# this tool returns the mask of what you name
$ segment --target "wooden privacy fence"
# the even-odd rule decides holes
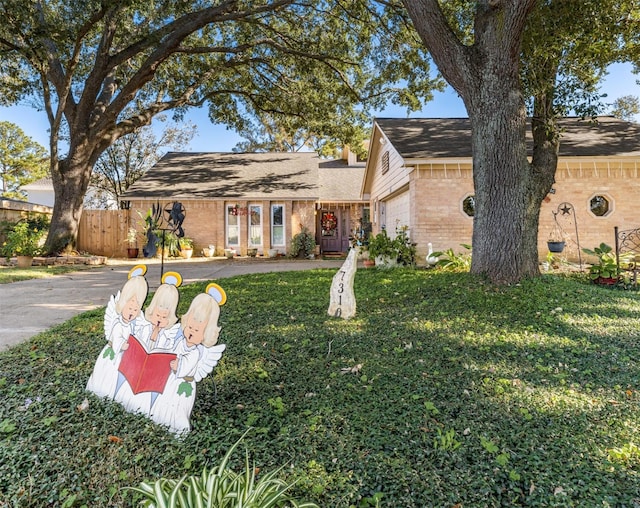
[[[80,222],[77,243],[77,249],[82,252],[88,252],[92,254],[120,258],[127,257],[127,234],[130,222],[130,210],[84,210]]]

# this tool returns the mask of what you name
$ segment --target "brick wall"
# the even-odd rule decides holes
[[[561,255],[571,261],[579,260],[578,241],[581,248],[592,248],[602,242],[614,246],[614,225],[626,230],[640,226],[640,159],[621,159],[617,160],[601,158],[586,160],[574,159],[560,160],[553,193],[548,195],[541,207],[538,248],[540,258],[544,259],[548,252],[547,241],[555,223],[554,212],[561,224],[568,246]],[[413,170],[410,191],[412,203],[412,238],[417,244],[419,262],[424,263],[430,241],[436,251],[451,248],[458,252],[464,251],[460,244],[471,243],[473,222],[462,210],[462,202],[465,197],[474,194],[471,165],[432,165]],[[596,196],[603,196],[609,203],[609,211],[604,217],[596,217],[590,210],[590,201]],[[569,203],[575,211],[567,214],[557,209],[564,203]],[[575,226],[577,221],[577,235]]]

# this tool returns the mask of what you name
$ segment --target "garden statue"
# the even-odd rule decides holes
[[[334,275],[330,291],[330,303],[328,311],[329,316],[340,317],[344,319],[349,319],[356,315],[356,303],[354,289],[354,282],[357,266],[357,249],[351,248],[347,257],[340,270]]]
[[[131,270],[128,281],[117,295],[111,297],[105,313],[104,329],[107,342],[96,362],[86,388],[99,396],[117,401],[130,412],[142,413],[157,423],[168,427],[173,433],[180,435],[190,430],[190,415],[195,400],[196,384],[210,374],[224,352],[226,345],[216,345],[220,331],[218,324],[220,308],[226,301],[226,294],[221,287],[213,283],[207,287],[206,292],[195,296],[186,314],[179,321],[176,314],[179,298],[180,275],[173,271],[163,275],[161,284],[144,312],[142,308],[148,289],[144,276],[147,268],[139,264]]]

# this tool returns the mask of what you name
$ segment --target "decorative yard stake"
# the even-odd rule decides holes
[[[349,319],[356,315],[356,303],[354,291],[354,281],[357,268],[356,258],[357,254],[356,249],[351,248],[347,257],[340,270],[334,275],[330,291],[330,303],[328,311],[329,316],[340,317],[344,319]]]
[[[177,272],[168,272],[162,276],[162,282],[144,313],[141,312],[148,288],[145,278],[146,266],[138,265],[131,270],[128,281],[117,295],[111,297],[105,313],[104,327],[107,344],[100,353],[86,388],[99,396],[117,401],[129,412],[141,413],[179,435],[190,431],[190,415],[195,399],[197,383],[211,373],[226,348],[224,344],[216,345],[220,330],[217,324],[221,306],[226,302],[226,294],[221,287],[213,283],[208,286],[205,293],[197,295],[192,301],[189,309],[179,322],[176,314],[179,298],[178,288],[183,280]]]
[[[184,237],[184,231],[182,225],[186,216],[186,212],[182,203],[176,201],[165,207],[164,211],[166,218],[163,215],[163,211],[160,206],[159,202],[153,205],[151,210],[147,214],[145,219],[146,225],[146,230],[147,244],[143,249],[143,253],[145,257],[153,257],[156,253],[157,249],[156,245],[159,239],[156,234],[159,230],[162,234],[161,240],[161,279],[164,273],[164,264],[165,238],[167,232],[174,233],[178,239]]]
[[[574,206],[568,202],[563,202],[558,205],[557,210],[552,212],[555,224],[554,229],[561,231],[563,237],[569,235],[564,231],[572,226],[574,227],[579,263],[580,269],[582,269],[582,261],[580,244],[578,230],[577,219]]]

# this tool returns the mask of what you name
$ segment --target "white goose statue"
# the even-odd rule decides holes
[[[434,256],[433,257],[433,252],[432,243],[428,243],[428,253],[426,257],[426,261],[427,265],[432,266],[434,266],[438,261],[438,257]]]

